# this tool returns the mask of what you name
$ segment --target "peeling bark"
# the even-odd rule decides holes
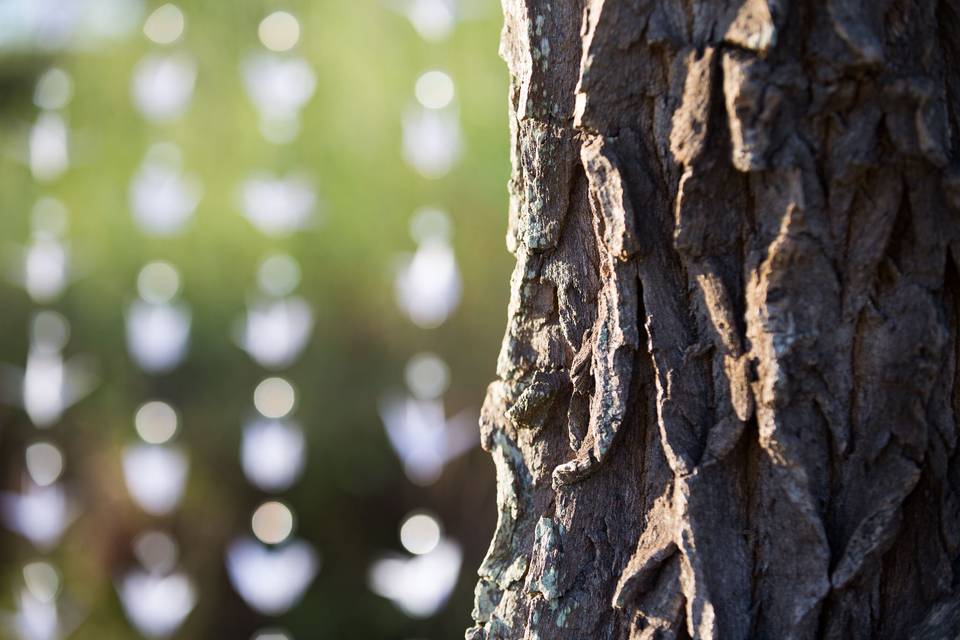
[[[510,107],[513,169],[508,247],[516,257],[506,335],[481,418],[482,440],[497,466],[499,522],[479,579],[470,639],[813,638],[947,638],[960,629],[960,463],[957,459],[960,339],[960,1],[764,0],[503,0],[505,19],[501,50],[512,75]]]

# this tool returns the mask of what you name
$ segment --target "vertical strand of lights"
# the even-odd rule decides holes
[[[138,563],[117,579],[116,588],[128,620],[145,638],[164,638],[176,633],[195,606],[198,595],[194,582],[179,566],[179,548],[174,536],[159,524],[133,539],[133,553]],[[122,449],[122,473],[128,493],[141,510],[160,523],[177,509],[184,492],[189,470],[189,459],[186,449],[175,441],[181,426],[181,416],[169,399],[147,398],[132,417],[137,440]],[[138,368],[153,380],[172,373],[183,360],[188,348],[191,317],[190,307],[179,296],[182,278],[174,265],[162,259],[145,263],[136,277],[136,297],[126,306],[125,317],[127,352]],[[184,14],[175,4],[164,4],[152,12],[145,21],[143,31],[152,48],[134,67],[130,91],[133,105],[153,128],[154,135],[163,133],[162,127],[176,122],[189,108],[197,73],[196,63],[180,44],[186,25]],[[201,193],[200,181],[184,172],[182,150],[174,143],[160,140],[151,144],[129,187],[129,206],[135,223],[146,236],[166,238],[179,234],[195,212]]]
[[[266,256],[258,267],[255,287],[244,314],[235,325],[234,340],[266,374],[253,391],[253,413],[244,423],[240,451],[241,465],[247,481],[263,495],[250,520],[252,535],[238,536],[227,548],[225,562],[233,588],[254,611],[269,617],[280,617],[298,603],[315,578],[321,560],[311,543],[295,537],[295,515],[280,496],[297,482],[306,464],[306,438],[303,428],[293,416],[297,403],[295,386],[279,374],[295,362],[307,344],[313,327],[313,308],[296,293],[302,273],[294,257],[276,251]],[[307,61],[293,52],[301,36],[298,19],[286,11],[277,11],[263,18],[257,31],[262,49],[245,57],[240,66],[245,90],[258,115],[260,133],[268,144],[287,145],[297,140],[300,129],[300,112],[313,94],[317,79]],[[303,173],[275,174],[260,171],[247,178],[238,189],[242,213],[256,230],[270,238],[284,238],[313,224],[318,200],[312,183]],[[254,633],[254,640],[291,640],[286,630],[262,629]]]
[[[414,354],[407,363],[404,374],[407,392],[383,399],[380,412],[390,442],[401,461],[409,481],[419,486],[429,486],[439,479],[446,463],[474,446],[478,440],[472,410],[447,419],[443,399],[450,382],[449,366],[437,355],[428,351]],[[462,561],[462,550],[457,542],[444,535],[439,516],[425,509],[417,509],[405,515],[399,528],[400,542],[409,555],[387,554],[374,562],[369,573],[370,589],[389,600],[410,617],[426,619],[441,609],[455,587]],[[461,278],[451,242],[453,227],[449,214],[432,206],[416,210],[410,222],[410,233],[417,246],[415,253],[403,259],[394,280],[397,306],[418,327],[428,331],[442,325],[457,308],[461,295]],[[402,155],[409,166],[427,180],[442,179],[453,167],[461,154],[462,140],[454,81],[446,72],[436,68],[421,73],[413,87],[415,100],[402,116]],[[407,0],[406,15],[419,35],[430,42],[447,39],[456,21],[455,6],[451,0]]]
[[[64,352],[70,337],[70,324],[62,314],[50,308],[59,300],[71,281],[67,209],[59,200],[43,195],[36,202],[30,216],[31,237],[27,246],[23,247],[12,279],[22,287],[38,307],[32,315],[26,364],[22,371],[10,372],[10,386],[20,392],[7,399],[21,406],[37,430],[57,428],[65,411],[92,390],[96,379],[91,362],[82,356],[65,357]],[[6,526],[31,542],[35,549],[47,557],[27,563],[22,570],[23,584],[17,595],[17,609],[8,622],[11,633],[22,640],[55,640],[67,636],[79,622],[79,611],[61,594],[62,576],[49,557],[79,512],[77,502],[61,479],[65,466],[65,454],[53,437],[30,436],[24,454],[24,468],[20,491],[0,494],[0,513]],[[35,87],[34,103],[40,110],[29,136],[29,169],[38,186],[54,182],[69,169],[69,133],[65,111],[74,93],[71,77],[62,69],[50,68],[41,75]]]

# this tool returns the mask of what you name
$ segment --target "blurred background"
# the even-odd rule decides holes
[[[476,421],[503,332],[510,262],[504,247],[508,150],[506,119],[507,72],[497,56],[500,6],[491,0],[358,0],[346,2],[181,0],[175,4],[137,0],[0,0],[0,504],[0,637],[21,640],[157,638],[273,640],[339,638],[428,640],[460,637],[469,622],[473,583],[495,523],[493,464],[479,449]]]

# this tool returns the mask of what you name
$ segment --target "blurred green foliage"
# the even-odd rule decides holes
[[[479,406],[498,350],[508,293],[509,257],[503,247],[508,159],[505,105],[508,74],[496,54],[500,17],[497,3],[484,3],[441,44],[422,41],[403,16],[377,0],[339,2],[182,0],[188,28],[179,47],[192,53],[200,64],[196,92],[186,116],[168,127],[147,124],[130,104],[132,67],[152,46],[140,33],[97,50],[46,57],[19,55],[0,60],[0,235],[6,252],[29,237],[29,211],[38,195],[54,195],[70,208],[70,241],[82,276],[55,306],[72,322],[69,352],[94,354],[103,380],[96,393],[72,409],[51,432],[67,453],[67,481],[80,496],[83,512],[52,557],[64,574],[64,591],[85,613],[77,640],[137,637],[124,620],[112,581],[133,562],[129,541],[145,527],[168,527],[180,541],[184,567],[198,582],[200,599],[178,639],[245,639],[263,623],[231,590],[222,562],[226,541],[248,530],[249,513],[264,497],[245,483],[238,461],[240,426],[252,409],[251,390],[265,374],[230,340],[230,329],[253,286],[256,263],[271,250],[287,250],[299,260],[304,274],[300,291],[315,307],[318,322],[310,346],[286,374],[301,391],[297,418],[308,428],[308,471],[286,498],[298,516],[297,534],[313,542],[324,556],[321,573],[301,605],[277,622],[296,638],[456,638],[468,624],[475,571],[494,525],[492,465],[479,450],[451,464],[435,486],[424,489],[409,484],[387,442],[377,414],[377,400],[388,390],[401,388],[405,361],[420,349],[444,356],[453,371],[447,411]],[[399,550],[397,527],[406,511],[432,508],[467,552],[459,586],[447,608],[431,619],[414,621],[366,588],[367,567],[382,550]],[[276,8],[296,13],[303,29],[298,51],[316,70],[319,88],[302,114],[303,134],[295,144],[277,147],[261,139],[256,114],[243,90],[238,66],[244,55],[257,49],[257,24]],[[464,299],[452,319],[436,330],[417,329],[395,308],[391,272],[397,254],[415,248],[407,229],[411,212],[426,204],[447,209],[454,220],[454,245],[464,278]],[[118,449],[134,438],[132,416],[139,403],[157,397],[171,400],[183,415],[180,442],[189,448],[192,465],[186,500],[167,520],[147,517],[130,502],[123,485]],[[124,351],[123,308],[134,297],[136,272],[150,259],[170,260],[182,271],[184,299],[193,307],[191,349],[185,364],[162,377],[142,374]],[[400,160],[400,120],[418,75],[431,67],[447,70],[456,83],[466,149],[454,171],[442,180],[424,180]],[[136,229],[128,209],[128,184],[149,143],[172,140],[183,149],[185,169],[201,178],[205,190],[199,209],[184,233],[173,238],[148,238]],[[322,202],[321,225],[278,242],[261,236],[238,212],[237,187],[252,172],[302,169],[316,182]],[[37,112],[31,103],[34,80],[51,63],[71,73],[76,94],[67,111],[72,134],[71,169],[52,185],[35,185],[24,162],[28,129]],[[26,355],[28,319],[37,307],[17,287],[1,285],[0,361],[22,365]],[[17,487],[22,471],[23,445],[39,437],[20,409],[0,408],[0,448],[3,487]],[[41,556],[26,543],[3,532],[0,608],[11,610],[23,562]]]

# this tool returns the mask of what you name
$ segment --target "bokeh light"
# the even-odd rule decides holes
[[[46,71],[37,82],[34,94],[34,104],[41,109],[50,110],[56,110],[65,107],[71,100],[73,93],[73,83],[71,77],[62,69],[54,67]]]
[[[143,30],[145,37],[158,44],[170,44],[178,40],[183,34],[185,27],[185,17],[180,8],[173,4],[168,3],[161,6],[152,12],[144,24]]]
[[[38,199],[31,210],[31,222],[35,232],[56,237],[62,237],[69,229],[69,213],[64,204],[55,198],[46,196]]]
[[[453,4],[454,0],[408,0],[406,14],[409,20],[419,35],[426,40],[440,41],[450,36],[456,21]]]
[[[59,479],[64,469],[64,461],[62,452],[55,445],[48,442],[38,442],[28,446],[25,453],[25,459],[27,470],[34,483],[41,487],[49,486]]]
[[[257,272],[257,282],[261,289],[270,295],[280,297],[292,293],[300,283],[301,276],[300,267],[294,258],[287,254],[274,254],[266,258],[261,262]]]
[[[33,318],[31,335],[33,344],[38,348],[44,351],[60,351],[68,342],[70,335],[70,325],[66,318],[56,311],[46,310],[35,314]]]
[[[258,30],[259,39],[266,48],[276,52],[283,52],[292,49],[297,43],[300,37],[300,28],[299,23],[293,15],[285,11],[276,11],[263,19],[260,24]]]
[[[286,380],[278,377],[271,377],[260,382],[254,392],[254,404],[256,408],[265,418],[282,418],[292,411],[296,400],[295,388]]]
[[[157,261],[149,263],[142,268],[137,278],[137,289],[141,298],[148,302],[155,304],[161,304],[171,301],[178,293],[180,286],[180,279],[179,274],[175,267],[167,262]]]
[[[450,76],[440,70],[433,70],[425,73],[418,78],[415,85],[415,95],[420,104],[429,109],[441,109],[449,105],[454,97],[454,85]]]
[[[293,533],[293,515],[287,506],[277,501],[270,501],[263,504],[254,512],[251,522],[251,527],[254,534],[260,541],[266,544],[278,544],[284,541]]]
[[[134,553],[142,566],[152,573],[166,574],[173,570],[178,560],[179,554],[179,548],[175,539],[169,534],[163,531],[152,530],[141,533],[134,539],[133,544]]]
[[[411,218],[409,226],[410,235],[416,242],[421,243],[436,240],[448,241],[452,234],[452,226],[449,215],[445,211],[431,207],[425,207],[417,210]]]
[[[490,459],[478,452],[477,413],[500,338],[511,259],[502,248],[509,152],[503,101],[509,77],[494,45],[501,21],[497,11],[466,0],[376,0],[371,3],[256,2],[240,5],[181,0],[13,0],[0,10],[0,76],[8,98],[0,102],[3,262],[5,331],[0,335],[0,416],[3,422],[0,461],[8,471],[0,496],[0,572],[8,587],[0,597],[0,635],[26,640],[98,640],[102,638],[258,638],[262,640],[331,637],[434,639],[460,636],[496,512]]]
[[[54,602],[61,588],[61,577],[59,572],[52,564],[42,561],[27,563],[22,570],[25,585],[32,595],[42,602]]]
[[[408,516],[403,522],[400,529],[400,541],[404,548],[411,553],[417,555],[427,554],[435,549],[441,540],[441,529],[436,517],[428,513],[415,513]]]
[[[441,396],[448,388],[450,379],[450,370],[446,363],[433,353],[420,353],[411,358],[405,369],[405,380],[408,387],[415,396],[421,399],[435,399]]]
[[[170,440],[177,431],[178,419],[176,412],[169,404],[161,401],[150,401],[140,407],[135,416],[135,427],[138,434],[144,441],[150,444],[161,444]]]
[[[241,462],[245,475],[250,482],[264,491],[279,492],[290,488],[302,472],[306,462],[306,448],[305,437],[301,428],[297,424],[272,420],[256,420],[245,426],[241,447]]]
[[[40,182],[51,182],[61,177],[69,165],[69,134],[66,122],[61,115],[55,112],[43,112],[38,117],[30,132],[29,139],[29,159],[31,171],[35,179]]]
[[[161,516],[169,514],[179,505],[185,489],[189,467],[188,457],[181,449],[160,445],[135,445],[124,448],[122,458],[123,477],[129,494],[136,504],[146,512],[152,515]]]
[[[182,52],[168,55],[146,55],[135,67],[131,84],[131,96],[134,104],[143,116],[152,121],[165,122],[176,120],[186,112],[193,94],[197,75],[197,66],[192,58]]]

